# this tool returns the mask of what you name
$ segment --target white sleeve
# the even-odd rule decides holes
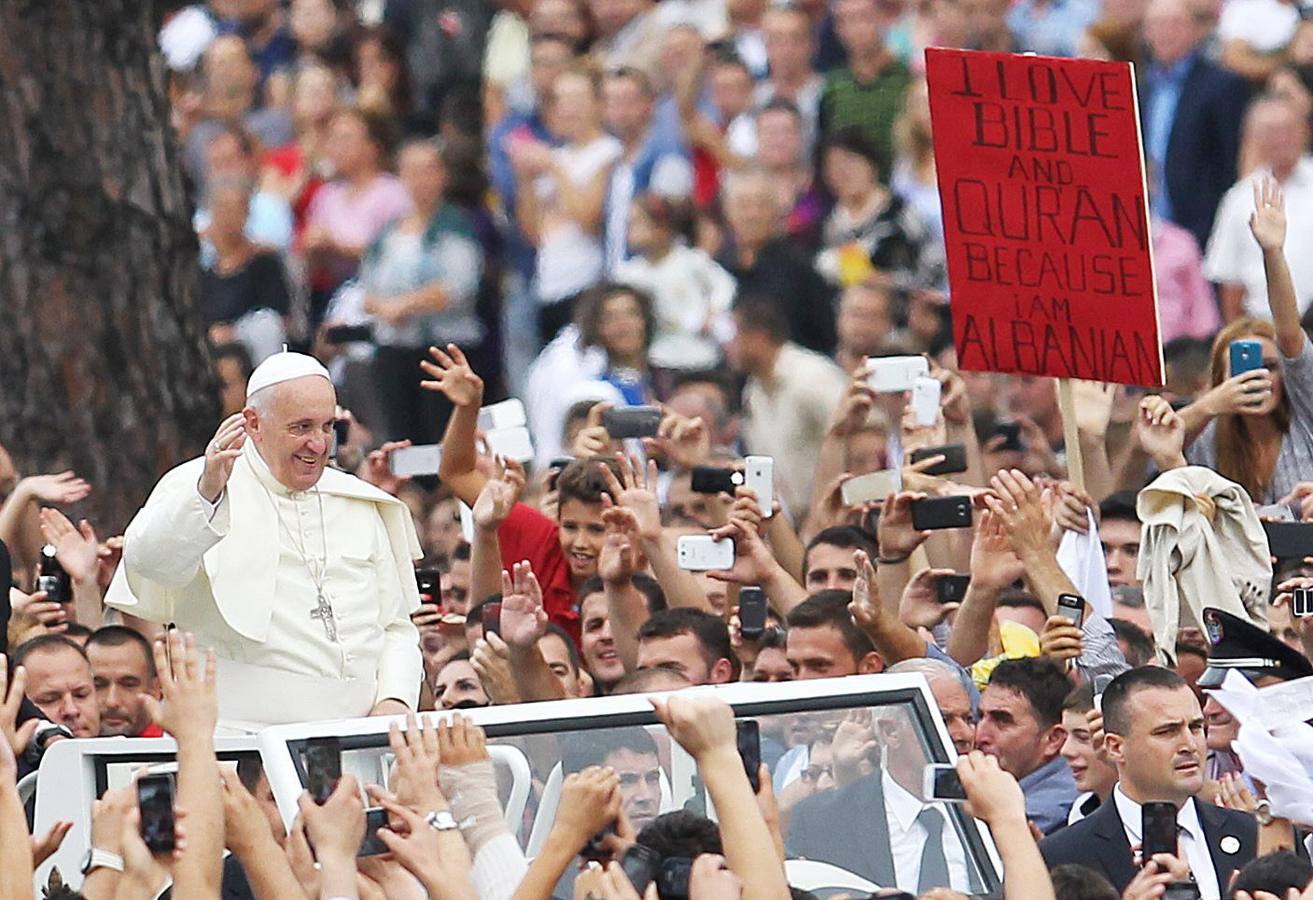
[[[188,584],[196,576],[205,553],[227,535],[229,528],[229,503],[226,490],[215,505],[202,498],[194,484],[179,483],[175,489],[165,491],[150,499],[129,525],[124,535],[123,564],[132,576],[149,580],[165,586],[178,587]]]
[[[416,710],[423,673],[418,630],[409,617],[410,612],[418,605],[417,586],[412,578],[408,586],[399,581],[398,570],[382,521],[376,516],[377,545],[384,551],[378,554],[375,569],[380,603],[390,606],[391,615],[384,625],[383,646],[379,659],[377,678],[376,702],[388,699],[400,700]]]
[[[1247,225],[1247,215],[1240,214],[1237,197],[1248,196],[1247,192],[1243,195],[1233,189],[1225,195],[1219,209],[1208,244],[1203,266],[1204,273],[1208,280],[1217,283],[1244,283],[1246,274],[1242,248],[1243,242],[1253,240]]]

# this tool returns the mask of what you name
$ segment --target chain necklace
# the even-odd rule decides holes
[[[326,520],[323,507],[322,492],[316,487],[314,491],[317,501],[321,532],[323,557],[318,565],[313,565],[307,550],[303,527],[299,515],[297,520],[298,534],[294,534],[282,519],[276,499],[268,487],[261,482],[261,486],[270,500],[280,527],[286,533],[294,548],[304,563],[316,590],[316,603],[309,614],[312,619],[319,619],[323,625],[327,639],[336,643],[338,638],[333,609],[325,594],[328,562]],[[289,497],[295,504],[297,499]]]

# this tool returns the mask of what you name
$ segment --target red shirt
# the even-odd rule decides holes
[[[565,628],[578,643],[580,635],[579,609],[571,584],[568,565],[559,543],[558,524],[527,504],[517,503],[498,532],[503,569],[510,571],[514,563],[528,560],[542,589],[544,607],[551,621]]]
[[[155,723],[151,723],[142,730],[136,737],[149,738],[162,737],[166,735],[161,728]]]

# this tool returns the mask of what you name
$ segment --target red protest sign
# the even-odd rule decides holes
[[[958,364],[962,369],[1045,375],[1149,386],[1162,385],[1163,368],[1136,93],[1130,64],[929,48],[926,54],[936,167],[943,214]]]

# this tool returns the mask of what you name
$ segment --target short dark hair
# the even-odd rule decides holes
[[[839,632],[844,644],[857,664],[868,654],[876,650],[868,635],[854,624],[848,608],[852,598],[851,592],[838,590],[824,590],[815,593],[789,611],[786,622],[789,629],[831,627]]]
[[[1156,653],[1153,640],[1147,636],[1139,626],[1125,620],[1113,617],[1108,620],[1116,638],[1125,644],[1126,651],[1125,655],[1127,663],[1134,668],[1149,665],[1155,658]]]
[[[82,638],[85,639],[89,638],[93,632],[89,627],[77,622],[71,622],[66,624],[63,635],[72,639]]]
[[[641,830],[637,837],[637,842],[655,851],[662,859],[683,857],[694,858],[706,853],[723,854],[723,844],[718,826],[706,817],[684,810],[677,810],[660,815]]]
[[[1018,609],[1036,609],[1047,619],[1048,615],[1047,607],[1033,594],[1024,590],[1009,588],[1002,591],[999,595],[996,603],[996,607]]]
[[[1063,712],[1073,712],[1084,714],[1094,709],[1094,694],[1092,682],[1086,681],[1072,689],[1067,695],[1063,703]]]
[[[451,556],[451,561],[470,561],[472,558],[472,549],[471,544],[462,539],[454,546]]]
[[[666,610],[669,606],[663,590],[659,582],[653,577],[644,572],[635,572],[631,580],[633,585],[645,598],[649,615]]]
[[[861,126],[849,125],[837,129],[823,138],[820,150],[821,158],[830,149],[838,149],[864,158],[874,169],[877,181],[881,174],[879,151]]]
[[[83,647],[75,641],[61,634],[43,634],[29,639],[16,647],[11,654],[10,662],[11,670],[25,663],[26,659],[34,653],[47,652],[53,652],[62,649],[71,649],[90,665],[87,655]]]
[[[1261,890],[1284,898],[1290,889],[1301,891],[1305,889],[1313,878],[1313,864],[1288,849],[1257,857],[1241,868],[1229,890],[1233,894],[1240,891],[1247,891],[1251,896]]]
[[[636,753],[658,756],[658,748],[652,736],[641,726],[596,729],[570,734],[565,737],[562,755],[562,769],[565,774],[579,772],[591,766],[602,765],[608,756],[620,750],[629,750]]]
[[[576,459],[565,466],[561,471],[556,483],[558,494],[558,517],[560,508],[568,500],[573,499],[588,505],[601,505],[603,496],[610,496],[606,481],[598,467],[605,466],[611,469],[618,479],[620,475],[618,466],[613,458],[602,456],[595,456],[584,459]]]
[[[693,636],[698,643],[708,668],[713,667],[720,658],[730,660],[734,679],[738,678],[740,665],[730,640],[728,628],[724,621],[712,613],[689,607],[675,607],[662,610],[654,614],[643,623],[638,632],[639,641],[668,638],[686,634]]]
[[[1137,493],[1126,489],[1109,495],[1100,502],[1099,507],[1100,521],[1111,520],[1131,521],[1140,524],[1140,520],[1136,508]]]
[[[759,293],[741,293],[736,298],[733,305],[733,312],[738,323],[739,330],[750,330],[764,333],[772,342],[783,345],[791,339],[791,326],[779,302],[773,298]]]
[[[1053,867],[1049,873],[1055,896],[1060,900],[1120,900],[1120,894],[1110,882],[1098,871],[1081,864],[1064,864]]]
[[[1046,657],[1027,658],[1002,660],[994,669],[989,682],[989,687],[998,687],[1018,693],[1027,700],[1041,726],[1048,727],[1060,724],[1065,699],[1070,689],[1070,683],[1062,669],[1053,661]]]
[[[576,674],[582,669],[582,663],[578,647],[567,631],[555,622],[548,622],[544,636],[554,636],[565,645],[570,663]]]
[[[1188,687],[1187,682],[1174,671],[1163,667],[1146,665],[1130,669],[1120,674],[1108,685],[1103,694],[1102,707],[1105,733],[1125,735],[1129,728],[1131,697],[1139,691],[1153,689],[1175,690]]]
[[[122,625],[105,625],[93,632],[87,640],[87,647],[94,645],[110,647],[116,647],[133,644],[141,651],[145,659],[149,676],[153,681],[157,676],[157,672],[152,645],[140,632]]]
[[[870,534],[855,526],[849,525],[841,525],[824,528],[808,541],[804,553],[804,568],[803,577],[806,578],[806,558],[813,548],[822,544],[852,550],[860,549],[865,551],[874,563],[879,555],[877,544]]]
[[[613,685],[609,693],[611,696],[675,690],[693,686],[691,682],[680,673],[672,669],[660,668],[640,669],[627,673]],[[669,680],[673,680],[678,683],[672,687]]]

